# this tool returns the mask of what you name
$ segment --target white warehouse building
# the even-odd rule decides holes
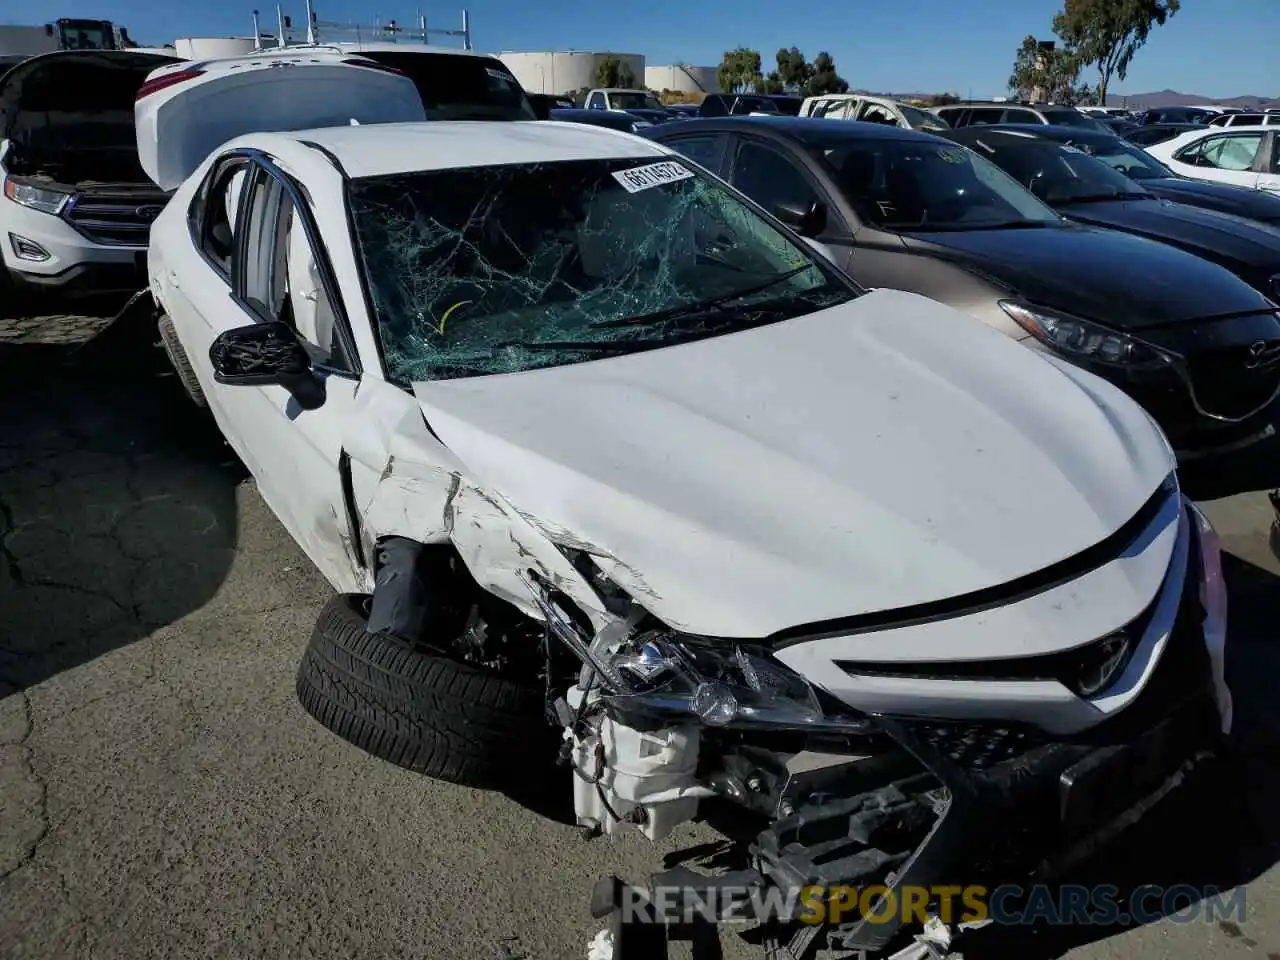
[[[647,66],[644,72],[645,87],[659,92],[666,90],[688,94],[717,92],[719,88],[718,67],[704,67],[682,64]]]
[[[563,94],[596,86],[596,72],[598,65],[607,58],[614,57],[629,67],[638,85],[645,83],[646,73],[644,55],[603,51],[581,51],[572,50],[557,52],[504,52],[497,55],[527,91],[533,93]]]

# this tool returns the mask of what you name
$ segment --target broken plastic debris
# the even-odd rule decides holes
[[[601,929],[593,938],[588,945],[587,960],[613,960],[615,954],[613,938],[610,931]]]

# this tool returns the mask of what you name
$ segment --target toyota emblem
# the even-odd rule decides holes
[[[153,221],[160,213],[163,208],[157,205],[144,205],[136,208],[135,215],[145,221]]]
[[[1260,340],[1251,344],[1248,348],[1248,359],[1245,364],[1246,368],[1252,369],[1269,364],[1280,358],[1280,342],[1275,343]]]

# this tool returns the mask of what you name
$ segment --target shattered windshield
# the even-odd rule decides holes
[[[933,230],[970,230],[1024,225],[1035,226],[1058,221],[1059,217],[994,165],[963,146],[940,143],[931,138],[895,140],[877,138],[854,140],[816,150],[862,221],[888,229]]]
[[[355,231],[390,378],[400,383],[517,372],[664,347],[781,321],[830,307],[858,295],[858,290],[750,209],[727,188],[672,159],[633,158],[446,169],[352,180],[349,191]]]

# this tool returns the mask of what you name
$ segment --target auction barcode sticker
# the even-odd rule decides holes
[[[630,193],[636,193],[660,185],[691,178],[696,175],[679,163],[666,161],[628,169],[611,173],[613,178]]]

